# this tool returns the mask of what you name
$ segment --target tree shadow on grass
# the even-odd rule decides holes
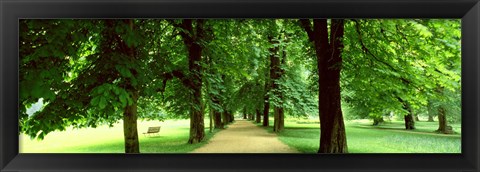
[[[302,130],[290,130],[288,129],[278,134],[281,135],[283,137],[293,138],[302,139],[311,139],[311,135],[319,135],[319,130],[310,129]]]
[[[317,127],[286,127],[283,129],[288,130],[306,130],[304,129],[311,130],[309,129],[315,130],[319,130],[319,128]]]
[[[393,126],[390,127],[386,126],[377,126],[367,125],[363,125],[359,124],[361,125],[353,125],[349,127],[355,128],[366,129],[370,129],[383,130],[396,132],[409,133],[419,135],[428,135],[432,136],[449,137],[461,137],[461,135],[457,134],[441,134],[434,131],[430,131],[423,129],[406,130],[406,129]]]

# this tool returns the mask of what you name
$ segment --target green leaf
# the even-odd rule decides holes
[[[123,108],[126,107],[127,103],[127,99],[126,94],[120,94],[119,98]]]
[[[129,78],[133,76],[129,69],[124,66],[120,65],[116,65],[115,67],[118,72],[119,72],[122,77],[124,77]]]
[[[105,97],[100,97],[99,104],[100,109],[104,109],[105,108],[107,104],[107,99],[106,101]]]
[[[137,79],[132,77],[131,80],[132,87],[133,85],[134,87],[138,85],[138,83]]]
[[[119,88],[115,87],[112,88],[114,93],[117,95],[121,94],[120,93],[120,92]]]
[[[94,106],[97,106],[99,102],[100,98],[99,97],[95,97],[91,100],[90,104]]]

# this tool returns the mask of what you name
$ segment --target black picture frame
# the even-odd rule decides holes
[[[480,37],[480,0],[296,0],[143,0],[139,1],[131,0],[126,1],[114,0],[1,0],[0,5],[1,28],[0,32],[1,44],[0,74],[0,171],[470,171],[479,171],[480,167],[479,103],[480,95],[479,79]],[[462,18],[462,154],[192,154],[47,154],[18,154],[18,21],[22,18]]]

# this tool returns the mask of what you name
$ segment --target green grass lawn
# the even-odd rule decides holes
[[[461,153],[461,129],[460,124],[451,124],[456,134],[447,135],[443,134],[438,134],[434,132],[438,127],[438,122],[416,122],[417,129],[412,131],[405,130],[403,121],[388,121],[378,126],[372,126],[371,120],[356,120],[352,121],[346,121],[346,129],[348,149],[350,153]],[[278,134],[280,140],[291,147],[295,148],[300,151],[306,153],[316,153],[319,146],[319,136],[320,132],[318,123],[308,122],[301,120],[290,119],[285,121],[285,130]],[[267,127],[268,131],[272,131],[272,127]],[[272,120],[269,124],[273,124]]]
[[[122,123],[118,123],[113,127],[103,126],[95,128],[71,129],[61,132],[53,132],[47,135],[42,141],[36,140],[32,140],[28,137],[24,135],[20,135],[20,139],[19,143],[20,147],[19,153],[124,153],[124,144]],[[201,143],[192,145],[187,143],[189,136],[189,120],[167,120],[163,122],[157,121],[142,121],[138,120],[138,127],[140,150],[141,153],[182,153],[189,152],[204,145],[218,130],[214,130],[214,132],[209,134],[208,121],[205,121],[206,127],[206,140]],[[150,126],[161,126],[161,128],[159,136],[145,137],[142,133],[146,132]]]
[[[456,134],[448,135],[434,133],[438,126],[438,122],[416,122],[417,129],[413,131],[407,131],[403,129],[404,125],[402,121],[386,122],[379,126],[372,126],[370,120],[357,120],[353,121],[346,121],[347,144],[350,153],[461,153],[461,139],[460,135],[461,129],[459,124],[453,124],[452,126]],[[33,140],[23,135],[20,135],[20,153],[124,153],[123,132],[122,123],[118,123],[113,127],[103,126],[95,128],[71,129],[61,132],[53,132],[47,135],[43,141]],[[167,120],[163,122],[157,121],[138,121],[138,128],[141,153],[186,153],[204,145],[219,130],[215,130],[209,134],[208,121],[205,121],[206,129],[206,140],[201,143],[192,145],[187,143],[189,132],[189,120]],[[298,150],[305,153],[316,153],[319,145],[319,124],[312,121],[295,119],[285,119],[285,129],[282,133],[278,134],[281,141]],[[142,133],[147,131],[150,126],[162,126],[159,136],[149,137],[145,137]],[[266,130],[271,131],[271,126]],[[269,124],[273,124],[272,120]]]

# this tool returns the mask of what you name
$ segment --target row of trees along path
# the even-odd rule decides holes
[[[257,123],[273,127],[273,131],[277,133],[284,131],[284,117],[298,117],[317,116],[321,119],[318,153],[348,153],[343,109],[348,110],[347,115],[380,120],[386,115],[394,114],[404,118],[406,131],[415,129],[414,116],[421,114],[438,117],[439,125],[438,132],[451,134],[447,121],[460,117],[461,105],[460,20],[400,19],[396,20],[372,19],[275,19],[261,20],[253,19],[231,20],[199,19],[152,20],[136,19],[112,20],[26,20],[19,21],[19,70],[19,130],[32,138],[42,139],[53,131],[64,131],[67,127],[80,128],[112,125],[123,120],[125,153],[140,153],[137,125],[137,119],[161,120],[167,118],[190,118],[189,144],[199,143],[205,139],[205,118],[210,117],[210,128],[222,129],[223,125],[233,121],[233,114],[240,113],[254,115]],[[35,104],[43,102],[42,108],[34,113],[26,112]],[[237,128],[232,128],[227,132],[236,132]],[[273,123],[269,124],[269,117],[273,117]]]
[[[234,123],[229,125],[228,128],[217,133],[215,135],[209,142],[209,143],[193,151],[192,153],[300,153],[294,149],[289,147],[283,143],[278,140],[276,134],[272,133],[269,133],[264,129],[255,125],[251,121],[243,120],[237,120]]]

